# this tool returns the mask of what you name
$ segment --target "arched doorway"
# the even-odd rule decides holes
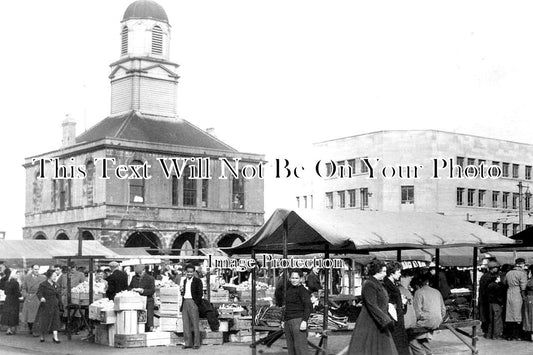
[[[65,234],[67,233],[61,232],[63,233],[58,234],[56,238],[56,240],[69,240],[69,237]]]
[[[147,231],[137,231],[130,235],[126,241],[124,247],[129,248],[129,247],[146,248],[148,253],[153,254],[151,255],[156,255],[160,254],[160,241],[158,237],[155,233]]]
[[[236,246],[240,244],[245,241],[245,239],[242,235],[234,233],[229,233],[224,235],[219,239],[217,243],[217,247],[221,248],[228,247]]]
[[[82,235],[82,239],[85,240],[94,240],[94,237],[91,232],[87,231],[83,231]]]
[[[208,247],[207,243],[203,237],[199,233],[191,232],[186,232],[177,236],[174,241],[171,248],[172,248],[171,255],[175,255],[188,256],[194,255],[195,235],[197,236],[198,240],[198,249],[206,248]]]
[[[36,240],[46,240],[47,238],[45,234],[41,232],[39,232],[39,233],[35,235],[33,239]]]

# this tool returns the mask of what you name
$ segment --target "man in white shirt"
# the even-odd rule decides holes
[[[190,348],[199,349],[201,342],[199,326],[199,308],[201,304],[203,296],[203,285],[201,280],[194,276],[195,267],[189,263],[186,267],[186,277],[182,279],[182,284],[180,285],[183,302],[181,307],[183,324],[184,344],[183,349]],[[192,336],[194,330],[194,345]]]

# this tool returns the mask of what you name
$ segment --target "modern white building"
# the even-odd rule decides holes
[[[317,143],[313,147],[313,155],[318,163],[322,177],[316,176],[296,192],[296,203],[298,208],[352,208],[391,211],[412,211],[435,212],[474,222],[508,236],[516,233],[520,230],[521,215],[523,228],[533,225],[530,189],[533,161],[533,145],[470,135],[430,130],[407,130],[403,131],[382,131],[335,139]]]

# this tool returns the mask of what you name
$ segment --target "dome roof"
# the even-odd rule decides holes
[[[155,2],[150,0],[137,0],[128,6],[124,14],[122,21],[125,21],[131,19],[151,19],[168,23],[168,18],[166,13],[162,6]]]

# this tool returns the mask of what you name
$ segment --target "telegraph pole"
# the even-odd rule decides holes
[[[519,232],[523,231],[523,196],[522,192],[523,186],[521,180],[518,184],[519,192]]]

